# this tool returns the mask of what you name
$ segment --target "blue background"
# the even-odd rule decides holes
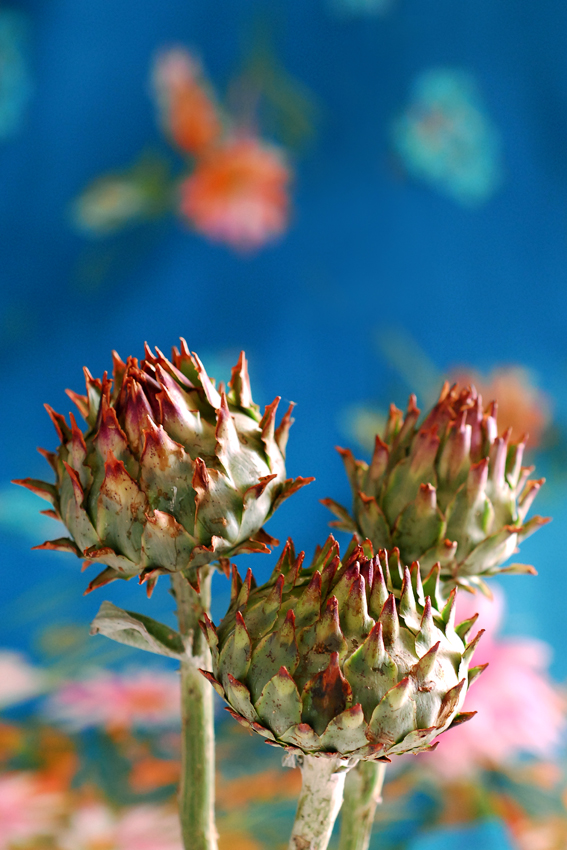
[[[292,533],[298,547],[310,550],[327,535],[328,514],[317,499],[349,500],[347,482],[333,445],[346,441],[339,422],[347,406],[372,400],[404,402],[391,367],[380,354],[379,337],[392,328],[409,334],[441,370],[460,362],[486,370],[499,363],[520,362],[538,371],[541,386],[553,396],[557,421],[567,419],[565,322],[567,314],[567,6],[548,0],[526,5],[509,0],[399,0],[386,15],[337,16],[325,0],[290,0],[286,2],[113,0],[32,0],[11,6],[29,14],[33,94],[19,135],[0,146],[0,243],[2,395],[1,523],[2,616],[0,643],[36,652],[36,631],[51,618],[87,623],[104,597],[150,611],[141,590],[120,583],[83,599],[85,580],[71,556],[28,551],[47,536],[39,499],[11,494],[9,479],[50,474],[34,446],[55,447],[56,437],[42,402],[66,413],[70,407],[64,388],[82,391],[82,365],[98,376],[111,366],[110,349],[141,356],[144,339],[166,351],[182,334],[214,374],[243,348],[248,352],[255,400],[265,405],[277,394],[298,404],[288,450],[288,474],[316,476],[317,481],[285,504],[267,528],[282,540]],[[198,51],[216,88],[222,92],[245,55],[257,19],[268,20],[282,65],[312,92],[319,114],[315,138],[296,162],[292,226],[280,242],[248,258],[206,242],[172,218],[94,244],[72,230],[69,212],[71,200],[99,173],[125,166],[147,147],[165,148],[149,95],[148,69],[155,50],[179,42]],[[505,173],[502,188],[480,209],[466,209],[425,185],[405,178],[392,159],[388,127],[405,103],[414,77],[429,67],[461,68],[473,74],[502,139]],[[522,560],[536,564],[540,577],[507,579],[509,599],[508,631],[542,636],[555,646],[554,675],[567,678],[564,638],[567,579],[563,540],[566,486],[560,483],[538,498],[537,513],[553,513],[555,521],[523,545]],[[273,557],[241,559],[241,571],[251,564],[261,579],[270,571]],[[171,606],[163,587],[150,607],[154,616]]]

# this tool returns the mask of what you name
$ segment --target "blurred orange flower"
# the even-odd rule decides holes
[[[161,759],[149,756],[141,759],[134,764],[130,777],[130,782],[132,789],[138,793],[144,793],[175,783],[179,780],[180,770],[180,763],[175,760]]]
[[[239,808],[253,802],[265,801],[277,798],[297,797],[301,787],[301,776],[298,770],[269,770],[226,781],[219,777],[217,795],[220,806],[229,809]]]
[[[231,138],[197,161],[195,172],[181,184],[181,212],[197,230],[214,241],[225,242],[236,248],[247,250],[256,248],[282,233],[286,227],[288,216],[288,186],[290,178],[289,170],[280,151],[252,137]]]
[[[212,95],[203,81],[201,68],[197,60],[182,48],[175,48],[158,53],[153,72],[153,84],[161,114],[162,125],[165,131],[182,150],[197,156],[201,154],[209,148],[219,139],[222,129],[221,119]]]
[[[517,440],[525,433],[529,434],[529,448],[537,448],[541,443],[543,435],[551,420],[551,405],[549,397],[536,387],[529,371],[522,366],[505,366],[496,368],[486,378],[467,368],[456,368],[452,374],[453,380],[466,385],[473,384],[482,396],[485,403],[496,400],[498,404],[498,422],[503,432],[512,427],[512,437]]]

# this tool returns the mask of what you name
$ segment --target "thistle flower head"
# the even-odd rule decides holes
[[[499,436],[497,422],[497,404],[493,401],[484,411],[481,398],[473,387],[459,388],[446,383],[436,404],[419,424],[420,412],[412,395],[405,415],[392,404],[384,435],[377,435],[372,459],[369,464],[355,459],[350,450],[340,449],[354,495],[353,515],[329,498],[323,502],[340,518],[331,525],[371,539],[375,547],[399,547],[403,564],[408,565],[418,559],[425,574],[439,561],[443,581],[450,585],[486,588],[482,577],[501,572],[534,572],[533,568],[522,565],[501,566],[512,554],[520,542],[549,520],[536,516],[526,521],[527,512],[545,479],[528,480],[535,467],[521,466],[527,435],[514,444],[508,431]]]
[[[398,550],[389,555],[383,549],[373,558],[371,544],[352,544],[341,562],[337,543],[330,537],[308,568],[303,568],[303,552],[297,558],[289,540],[269,582],[256,588],[250,571],[243,583],[234,567],[230,610],[217,629],[206,616],[202,625],[213,656],[213,673],[204,673],[228,704],[230,713],[243,725],[263,735],[270,744],[313,755],[338,754],[344,757],[388,760],[391,755],[428,749],[443,730],[472,716],[459,714],[469,683],[480,671],[468,666],[479,636],[465,643],[475,619],[454,626],[454,593],[443,607],[438,591],[438,567],[422,582],[418,563],[402,571]]]
[[[86,396],[68,391],[88,425],[83,433],[71,413],[70,422],[47,406],[61,441],[57,453],[43,452],[57,475],[55,485],[31,479],[16,481],[51,502],[50,514],[65,523],[71,537],[50,541],[37,548],[69,551],[86,559],[86,564],[105,565],[105,569],[89,584],[89,590],[118,578],[140,577],[151,590],[160,574],[182,571],[192,581],[198,583],[198,568],[217,560],[228,569],[228,558],[240,552],[267,552],[275,541],[261,527],[283,500],[312,479],[285,479],[285,451],[291,420],[291,405],[276,429],[275,420],[279,398],[266,407],[263,417],[252,398],[244,353],[233,370],[228,392],[220,385],[217,390],[197,355],[190,353],[183,339],[180,350],[174,348],[171,362],[157,349],[154,355],[147,346],[142,362],[130,356],[125,363],[114,353],[114,378],[94,379],[86,369]]]

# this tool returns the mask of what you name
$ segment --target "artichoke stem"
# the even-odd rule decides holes
[[[328,846],[336,819],[342,804],[347,766],[347,762],[339,757],[330,758],[305,755],[299,758],[302,775],[302,786],[292,833],[288,850],[325,850]]]
[[[186,580],[181,573],[174,573],[171,579],[177,607],[180,634],[192,636],[192,655],[181,662],[181,703],[182,731],[181,776],[179,792],[179,806],[182,836],[185,850],[218,850],[214,813],[215,778],[214,727],[213,694],[212,688],[199,671],[199,666],[211,670],[211,662],[209,650],[198,626],[198,621],[204,610],[208,613],[210,606],[211,571],[202,570],[200,599],[202,612],[195,605],[195,595]]]
[[[341,816],[341,826],[339,844],[339,850],[368,850],[377,804],[381,802],[381,793],[384,780],[386,764],[371,761],[361,760],[348,774],[345,785],[344,800]]]

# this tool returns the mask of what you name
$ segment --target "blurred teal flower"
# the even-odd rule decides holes
[[[7,139],[15,135],[20,129],[25,108],[30,97],[32,85],[27,51],[28,25],[27,18],[22,13],[8,9],[0,9],[0,140]]]
[[[486,114],[474,77],[465,72],[452,69],[430,69],[418,76],[413,85],[409,105],[392,124],[392,140],[394,148],[408,173],[413,177],[428,183],[465,206],[477,206],[487,201],[499,187],[502,173],[500,135]]]
[[[379,15],[388,12],[393,6],[394,0],[330,0],[329,4],[333,12],[343,15],[350,15],[354,16],[367,15]]]

